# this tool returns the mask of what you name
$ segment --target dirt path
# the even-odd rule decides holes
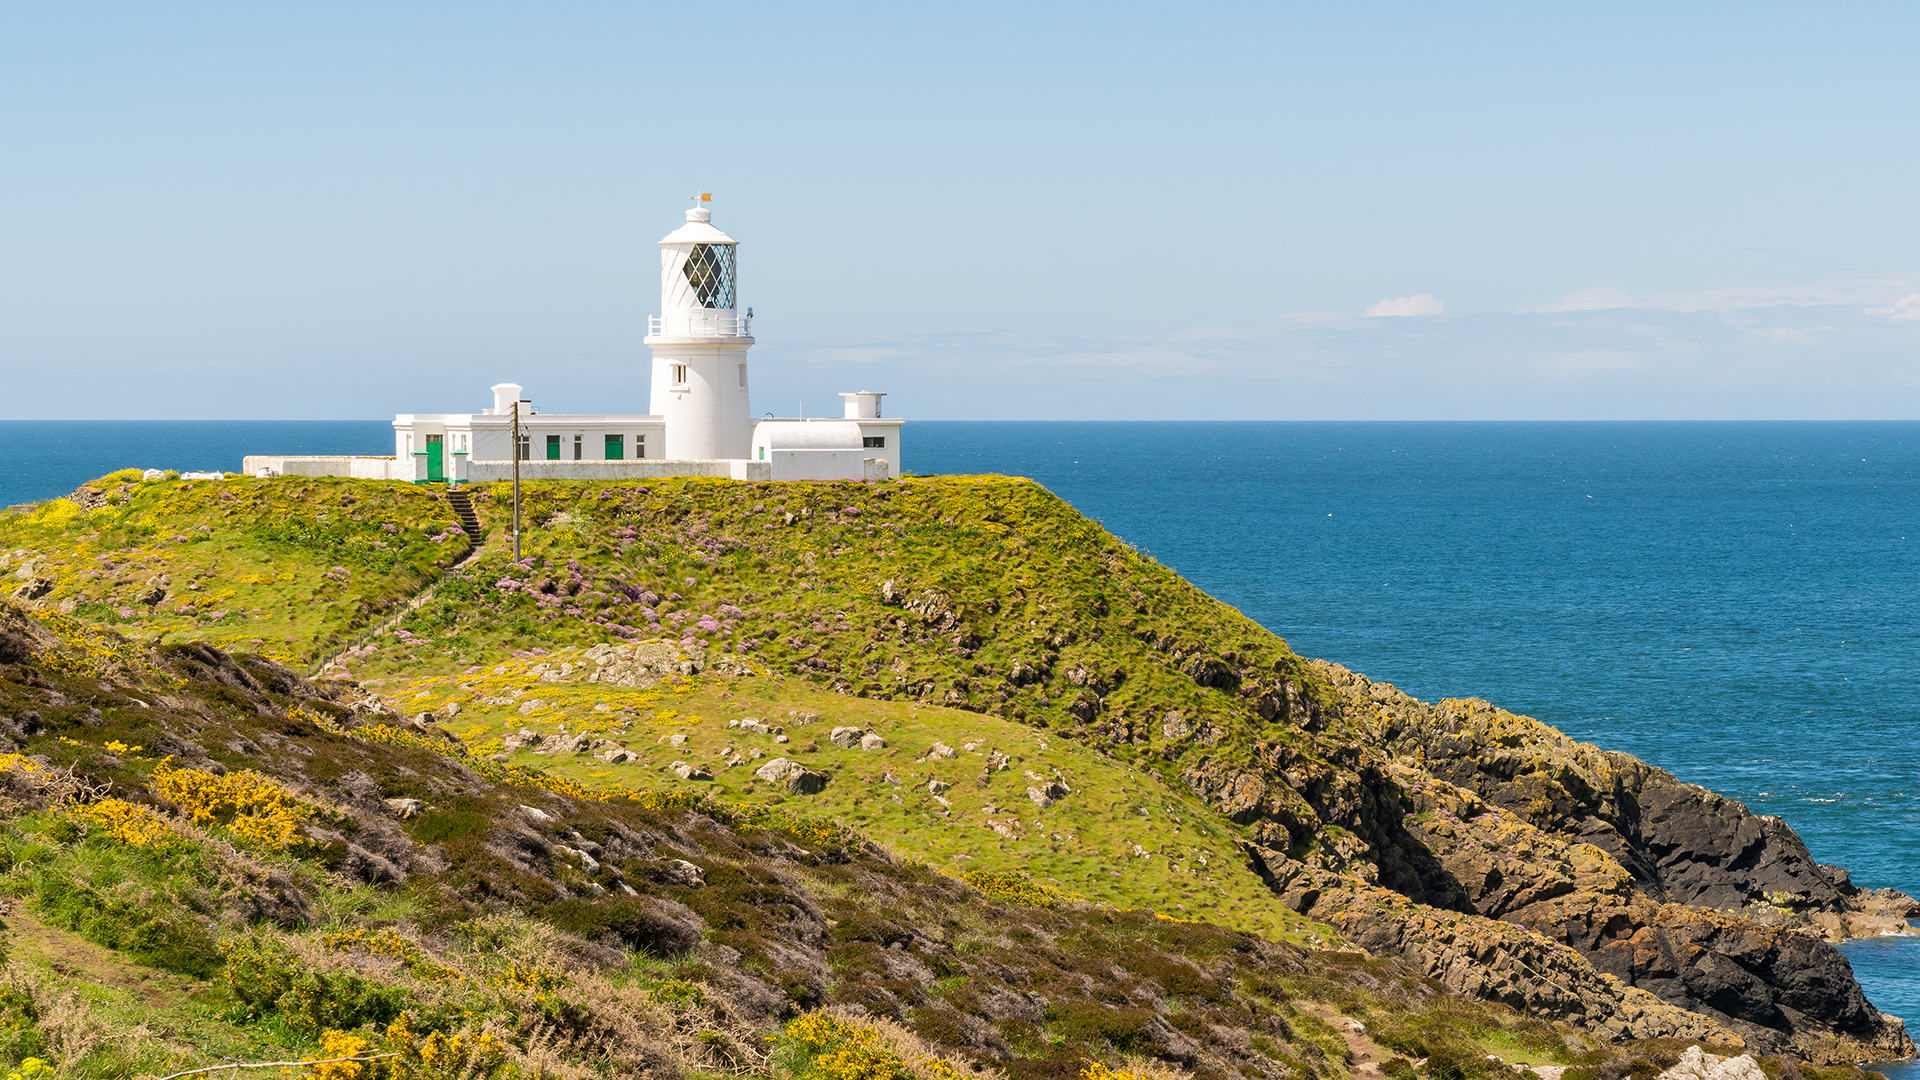
[[[156,1009],[181,1003],[191,990],[207,985],[191,978],[130,963],[114,951],[92,943],[70,932],[46,924],[25,910],[18,902],[9,902],[4,911],[4,925],[10,936],[12,951],[19,960],[45,967],[60,977],[95,986],[102,986],[130,993],[144,1005]]]
[[[1347,1048],[1347,1062],[1351,1076],[1356,1080],[1384,1080],[1383,1063],[1399,1055],[1375,1043],[1362,1023],[1337,1013],[1323,1003],[1297,1002],[1297,1007],[1331,1026],[1342,1036]]]
[[[408,599],[400,610],[357,634],[353,638],[314,661],[305,672],[308,678],[319,678],[339,655],[393,628],[399,621],[431,600],[435,594],[439,578]],[[441,577],[493,547],[506,545],[502,538],[511,535],[503,531],[497,534],[485,537],[481,543],[469,547],[463,555],[449,564],[441,573]]]

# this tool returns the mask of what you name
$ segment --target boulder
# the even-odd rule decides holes
[[[676,761],[670,766],[670,770],[681,779],[692,781],[711,781],[713,778],[711,773],[683,761]]]
[[[665,862],[660,876],[666,883],[691,888],[700,888],[705,886],[704,871],[697,865],[682,859],[670,859]]]
[[[876,733],[870,732],[862,737],[859,742],[859,748],[864,751],[871,751],[885,748],[887,744],[883,737]]]
[[[826,774],[809,770],[799,763],[783,758],[774,758],[754,772],[756,777],[770,784],[781,786],[790,794],[813,794],[823,790],[829,778]]]
[[[829,740],[833,745],[843,748],[849,749],[857,747],[865,733],[860,727],[834,727],[830,732]]]
[[[419,800],[411,798],[390,798],[383,801],[386,805],[398,818],[409,819],[419,816],[425,809],[425,805]]]
[[[702,650],[661,642],[648,642],[639,644],[614,646],[602,644],[587,650],[582,657],[600,666],[588,678],[588,682],[620,687],[645,688],[671,676],[689,676],[699,674],[706,664]]]
[[[937,779],[930,779],[926,786],[929,793],[937,796],[943,794],[952,788],[950,784]]]
[[[1028,787],[1027,792],[1028,798],[1044,810],[1071,793],[1071,789],[1057,781],[1053,781],[1041,787]]]
[[[1705,1053],[1697,1044],[1684,1051],[1675,1066],[1658,1075],[1657,1080],[1765,1080],[1765,1075],[1753,1058],[1746,1054],[1730,1057],[1722,1057]]]
[[[951,759],[957,757],[958,751],[942,742],[936,741],[926,755],[927,759]]]

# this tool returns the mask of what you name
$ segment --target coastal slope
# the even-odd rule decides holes
[[[1034,483],[1014,478],[957,476],[879,484],[750,484],[708,480],[527,485],[523,560],[499,543],[509,516],[503,491],[481,487],[470,496],[489,541],[479,547],[431,502],[394,501],[390,484],[291,478],[200,486],[118,483],[83,488],[70,510],[32,509],[0,518],[0,541],[33,566],[34,604],[170,641],[203,628],[244,648],[235,606],[276,627],[282,657],[313,664],[323,681],[363,686],[402,709],[472,724],[472,741],[515,760],[504,725],[543,684],[606,680],[607,648],[667,647],[683,668],[631,676],[630,688],[705,678],[759,679],[863,704],[882,736],[911,718],[937,736],[968,713],[1052,739],[1156,781],[1170,818],[1205,814],[1274,902],[1448,987],[1578,1025],[1603,1038],[1727,1039],[1817,1063],[1885,1059],[1913,1052],[1901,1024],[1873,1009],[1828,938],[1903,925],[1910,899],[1854,888],[1843,871],[1815,863],[1790,829],[1630,758],[1574,743],[1547,727],[1478,702],[1423,703],[1340,668],[1299,658],[1277,637],[1128,547]],[[595,783],[640,773],[689,787],[755,773],[734,745],[646,741],[630,725],[598,733],[573,755],[626,754]],[[248,576],[311,585],[324,621],[280,617],[220,569],[238,551],[272,567]],[[216,621],[193,600],[132,605],[131,588],[189,568],[230,590]],[[968,811],[1031,838],[1048,808],[1003,807],[1004,797]],[[1066,830],[1059,885],[1084,896],[1107,870],[1095,857],[1074,861]],[[913,849],[926,830],[879,814],[860,826],[889,847]],[[1021,841],[983,825],[971,833],[981,857],[1015,859]],[[402,589],[393,551],[421,551],[420,589]],[[574,735],[598,722],[587,704],[545,721]],[[1239,918],[1196,897],[1192,917]],[[796,796],[739,783],[743,795],[765,801]],[[520,696],[478,682],[495,669]],[[1164,844],[1167,871],[1195,864]],[[504,663],[556,659],[537,675]],[[949,846],[937,853],[949,865],[974,853]],[[1088,818],[1071,833],[1098,836],[1101,822]]]

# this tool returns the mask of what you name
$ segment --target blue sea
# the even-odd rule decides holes
[[[914,422],[903,431],[907,468],[918,473],[995,472],[1031,476],[1135,545],[1286,638],[1299,653],[1334,660],[1425,699],[1474,695],[1553,724],[1575,737],[1629,752],[1792,823],[1820,860],[1850,867],[1857,883],[1920,893],[1920,423],[1668,423]],[[125,466],[235,470],[248,452],[391,453],[391,425],[374,423],[0,423],[0,505],[60,496],[90,477]],[[1845,949],[1877,1007],[1920,1022],[1920,937],[1853,942]]]

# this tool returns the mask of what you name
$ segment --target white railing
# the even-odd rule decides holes
[[[751,337],[751,316],[723,310],[677,311],[664,316],[649,316],[649,336],[728,337]]]

